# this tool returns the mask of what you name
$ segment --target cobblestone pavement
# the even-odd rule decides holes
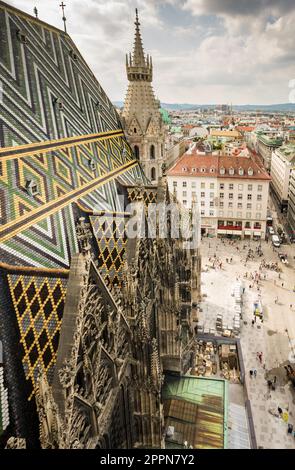
[[[255,260],[245,263],[246,254],[250,246],[254,251],[260,242],[237,241],[234,245],[230,245],[227,239],[223,245],[221,240],[204,238],[201,245],[202,259],[202,268],[206,269],[209,263],[207,258],[217,256],[222,262],[222,269],[215,269],[209,268],[207,272],[202,272],[202,293],[207,295],[204,299],[202,316],[213,319],[214,324],[217,313],[228,312],[229,319],[232,314],[233,299],[231,293],[237,277],[244,280],[245,290],[243,306],[243,318],[241,324],[241,343],[246,374],[246,383],[248,394],[251,404],[258,448],[295,448],[295,438],[287,433],[287,425],[282,419],[272,415],[269,410],[277,411],[278,407],[289,411],[289,423],[293,424],[295,430],[295,391],[287,380],[284,367],[289,358],[293,364],[292,353],[293,344],[295,350],[295,294],[293,290],[295,283],[295,272],[294,267],[295,245],[284,245],[278,250],[273,251],[272,245],[262,241],[261,246],[263,253],[261,258],[255,255]],[[245,273],[259,271],[259,264],[264,257],[268,261],[278,261],[282,271],[280,275],[274,271],[266,270],[261,270],[262,280],[259,284],[260,292],[255,287],[250,288],[250,281],[244,278]],[[264,316],[263,324],[259,319],[252,327],[253,311],[253,302],[260,293]],[[266,381],[266,373],[271,377],[277,376],[277,386],[275,391],[269,392]],[[279,250],[287,253],[290,263],[287,267],[280,262],[277,254]],[[257,369],[257,378],[251,378],[249,372],[252,367]],[[257,352],[262,352],[262,365],[257,357]],[[226,258],[233,258],[232,264],[226,263]],[[212,326],[212,320],[208,321]]]

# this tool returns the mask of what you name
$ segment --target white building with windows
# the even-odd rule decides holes
[[[295,168],[295,144],[286,144],[277,149],[273,151],[272,155],[271,164],[271,176],[272,180],[271,185],[277,198],[281,208],[281,210],[287,209],[288,205],[289,195],[289,189],[290,177],[292,172]]]
[[[265,238],[270,177],[265,169],[261,168],[253,159],[245,157],[232,157],[228,156],[189,154],[185,153],[179,160],[167,173],[169,189],[185,207],[191,207],[193,197],[196,196],[200,209],[202,235],[207,234],[211,236],[226,236],[242,238],[255,238],[260,239]]]

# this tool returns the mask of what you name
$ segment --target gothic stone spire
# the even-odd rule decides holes
[[[145,57],[140,30],[140,25],[138,15],[138,11],[136,8],[135,33],[135,38],[134,43],[133,54],[126,55],[126,65],[128,80],[131,81],[142,81],[140,80],[148,81],[152,82],[152,60],[150,56]]]

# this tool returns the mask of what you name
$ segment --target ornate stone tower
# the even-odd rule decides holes
[[[153,182],[157,182],[159,177],[161,177],[161,167],[164,162],[165,150],[165,129],[160,110],[160,103],[155,97],[152,86],[153,70],[152,59],[149,55],[145,56],[139,27],[138,12],[136,8],[135,34],[135,38],[133,54],[126,54],[126,67],[129,84],[122,114],[125,131],[128,140],[133,149],[136,156],[140,161],[147,177]]]

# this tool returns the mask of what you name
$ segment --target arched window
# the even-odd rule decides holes
[[[155,159],[155,146],[152,144],[150,148],[150,159]]]
[[[151,169],[151,180],[154,181],[156,180],[156,170],[153,166]]]
[[[134,133],[137,133],[137,129],[135,127],[134,129]]]
[[[139,153],[139,148],[136,144],[134,147],[134,151],[136,159],[139,160],[140,152]]]

